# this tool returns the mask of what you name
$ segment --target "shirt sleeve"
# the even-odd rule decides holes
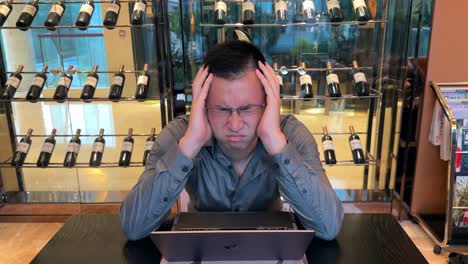
[[[176,119],[170,123],[162,130],[153,147],[145,168],[137,183],[128,194],[124,201],[122,202],[120,210],[120,219],[123,230],[129,240],[136,240],[146,237],[152,231],[158,228],[162,223],[179,196],[193,168],[193,161],[182,153],[178,145],[178,141],[185,132],[186,126],[185,122]]]
[[[277,165],[279,173],[277,177],[280,193],[284,199],[288,202],[298,216],[302,224],[305,228],[315,230],[318,237],[328,240],[334,239],[338,234],[341,228],[344,214],[341,202],[332,187],[326,175],[321,163],[317,146],[313,137],[306,127],[292,116],[293,120],[287,120],[283,130],[288,141],[287,146],[279,153],[273,156],[273,160]]]

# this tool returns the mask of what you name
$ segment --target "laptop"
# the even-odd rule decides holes
[[[201,213],[179,213],[174,221],[172,231],[154,231],[149,235],[166,261],[172,262],[195,261],[265,261],[269,260],[298,261],[303,259],[306,250],[314,235],[314,230],[298,230],[292,214],[287,212],[203,212]]]

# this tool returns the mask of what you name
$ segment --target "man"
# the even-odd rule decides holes
[[[199,71],[192,85],[193,101],[190,117],[184,116],[176,118],[162,130],[153,148],[144,172],[121,206],[121,221],[124,232],[130,240],[143,238],[160,226],[185,186],[190,198],[189,210],[208,211],[248,211],[279,210],[281,206],[280,195],[289,203],[305,228],[316,230],[316,235],[327,240],[335,238],[340,229],[343,217],[343,209],[323,170],[315,141],[306,127],[291,115],[280,117],[281,100],[278,81],[274,72],[258,49],[245,42],[235,41],[217,45],[207,53],[203,66]]]

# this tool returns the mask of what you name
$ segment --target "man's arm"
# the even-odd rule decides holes
[[[272,156],[279,168],[279,173],[277,177],[280,193],[290,205],[298,216],[305,228],[316,230],[318,237],[328,240],[334,239],[340,231],[344,212],[340,201],[332,187],[326,175],[321,163],[317,146],[313,137],[306,127],[293,116],[287,116],[283,121],[284,133],[288,141],[288,145],[279,153]]]
[[[179,118],[171,122],[162,130],[155,143],[146,164],[145,170],[140,177],[137,183],[129,193],[123,202],[120,209],[120,218],[122,227],[124,232],[130,240],[136,240],[147,236],[150,232],[159,227],[169,213],[172,206],[176,201],[180,194],[188,178],[193,165],[192,160],[184,155],[181,151],[177,142],[185,132],[187,125],[187,121]]]
[[[163,130],[154,145],[144,171],[136,185],[130,192],[122,204],[120,213],[122,227],[128,238],[134,240],[145,237],[153,230],[159,227],[182,191],[193,167],[193,160],[205,143],[210,140],[212,135],[211,128],[207,120],[205,109],[205,103],[214,75],[209,73],[208,67],[202,67],[197,74],[192,86],[194,99],[188,125],[186,120],[179,118],[168,124]]]
[[[280,86],[273,69],[267,64],[258,61],[259,69],[256,73],[264,88],[266,96],[266,106],[262,118],[257,127],[257,134],[261,140],[266,150],[273,158],[278,166],[279,173],[277,177],[280,193],[288,202],[299,217],[304,227],[316,230],[319,237],[329,240],[335,238],[341,227],[343,216],[343,211],[341,203],[331,186],[321,164],[316,144],[312,136],[305,126],[292,116],[289,116],[280,123],[280,109],[281,105],[280,92]]]

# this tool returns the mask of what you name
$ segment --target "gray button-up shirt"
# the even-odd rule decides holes
[[[343,216],[342,206],[327,177],[320,161],[316,143],[308,129],[292,115],[281,116],[281,129],[289,143],[282,152],[272,156],[266,152],[260,140],[241,177],[236,174],[229,160],[216,144],[203,147],[198,155],[193,160],[184,155],[178,147],[178,142],[183,136],[188,126],[188,116],[181,116],[170,122],[161,132],[154,145],[147,162],[145,170],[136,184],[121,205],[120,216],[123,229],[129,240],[141,239],[160,226],[185,186],[190,198],[189,209],[197,211],[250,211],[279,210],[281,206],[280,195],[289,203],[305,228],[316,230],[316,235],[324,239],[334,239],[341,228]]]

